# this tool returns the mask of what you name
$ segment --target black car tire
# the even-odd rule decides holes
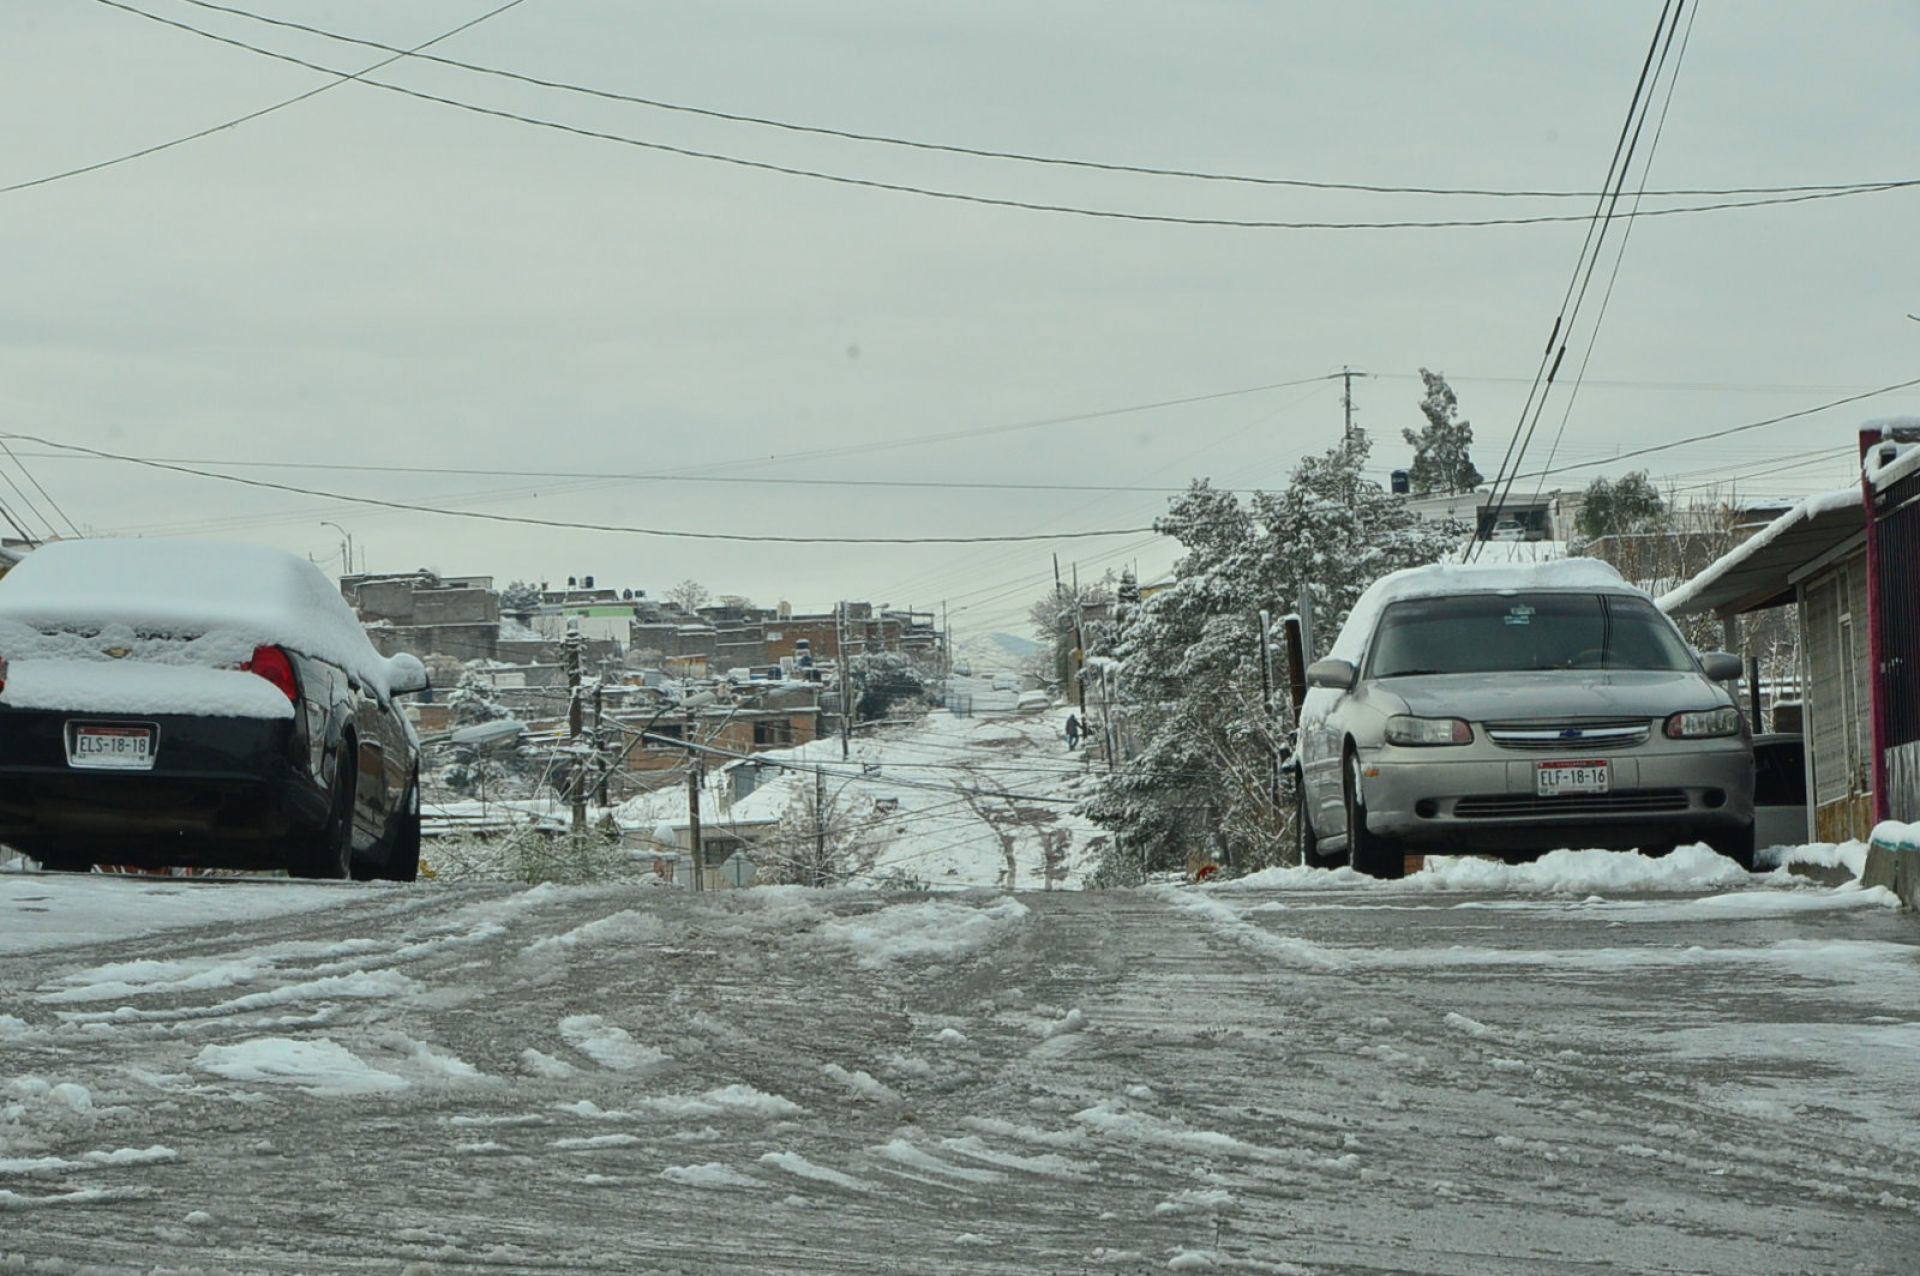
[[[1755,829],[1753,823],[1749,822],[1735,829],[1709,836],[1706,840],[1711,849],[1733,860],[1748,872],[1754,871],[1756,854]]]
[[[421,855],[421,819],[418,807],[419,782],[417,775],[411,781],[400,805],[395,811],[389,827],[383,850],[382,863],[378,876],[385,880],[409,882],[417,881]]]
[[[1377,879],[1394,880],[1404,877],[1404,852],[1396,843],[1368,831],[1359,773],[1360,765],[1357,753],[1348,752],[1345,769],[1345,796],[1347,821],[1348,863],[1355,871]]]
[[[339,880],[349,878],[352,866],[351,848],[357,764],[350,739],[339,748],[327,820],[302,853],[296,855],[289,867],[289,876],[312,879]]]

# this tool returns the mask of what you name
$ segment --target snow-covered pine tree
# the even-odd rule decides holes
[[[1176,583],[1135,606],[1122,607],[1114,654],[1121,664],[1118,685],[1135,748],[1088,803],[1088,814],[1115,833],[1121,849],[1094,880],[1114,882],[1183,863],[1188,852],[1222,846],[1237,869],[1255,868],[1276,861],[1290,838],[1291,797],[1273,802],[1270,761],[1287,716],[1263,706],[1259,659],[1258,612],[1289,613],[1304,590],[1314,598],[1320,650],[1326,649],[1359,594],[1381,574],[1438,560],[1466,533],[1459,525],[1422,523],[1402,502],[1362,475],[1370,445],[1358,433],[1324,454],[1302,460],[1284,491],[1254,494],[1248,502],[1197,481],[1155,526],[1188,550],[1175,567]]]

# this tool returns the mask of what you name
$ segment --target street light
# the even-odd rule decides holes
[[[352,574],[354,570],[352,539],[351,535],[345,528],[334,522],[322,520],[320,525],[332,528],[340,532],[343,538],[344,570],[342,574]]]

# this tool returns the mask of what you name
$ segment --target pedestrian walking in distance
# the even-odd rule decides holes
[[[1076,750],[1084,730],[1076,715],[1070,712],[1065,725],[1065,731],[1068,751]]]

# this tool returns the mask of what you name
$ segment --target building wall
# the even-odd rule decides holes
[[[1814,807],[1815,837],[1822,841],[1865,840],[1872,830],[1872,732],[1870,640],[1867,607],[1865,555],[1862,551],[1800,586],[1806,655],[1806,737],[1811,774],[1809,799]]]

